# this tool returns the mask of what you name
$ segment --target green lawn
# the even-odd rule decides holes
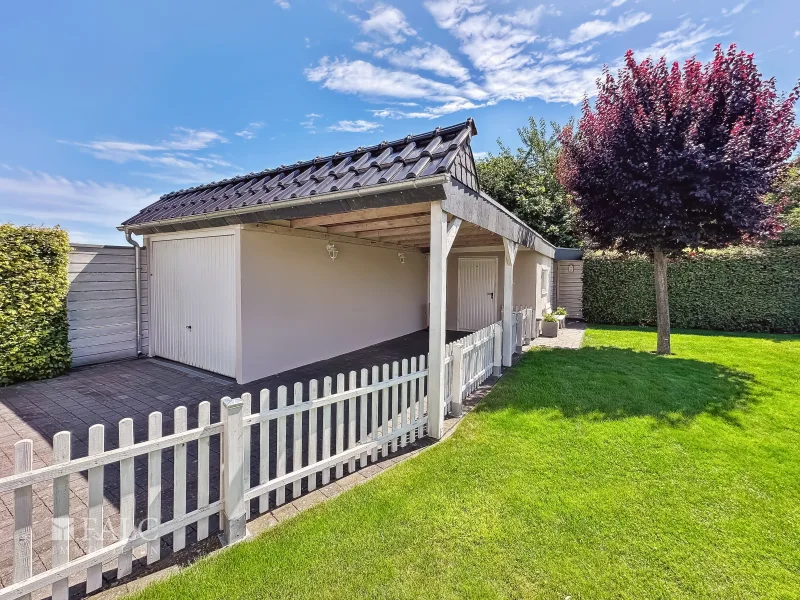
[[[762,598],[800,598],[800,337],[690,332],[673,334],[673,357],[658,357],[648,352],[656,346],[654,332],[620,328],[590,328],[582,350],[541,350],[528,353],[449,439],[365,484],[258,537],[223,552],[143,591],[140,598],[541,598],[545,599]]]

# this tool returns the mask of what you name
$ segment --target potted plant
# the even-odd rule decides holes
[[[543,337],[549,337],[554,338],[558,336],[559,324],[558,320],[555,314],[552,313],[548,313],[543,316],[541,333]]]
[[[554,312],[560,328],[564,328],[565,324],[565,319],[568,314],[567,310],[563,307],[558,307]]]

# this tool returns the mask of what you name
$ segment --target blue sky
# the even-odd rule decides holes
[[[550,4],[515,1],[464,0],[374,1],[277,0],[213,2],[168,2],[48,1],[4,2],[0,22],[0,221],[64,226],[76,242],[125,243],[115,226],[164,192],[428,130],[474,117],[480,133],[472,142],[476,152],[495,151],[497,137],[513,145],[528,116],[563,121],[577,114],[583,93],[591,94],[603,64],[616,66],[627,49],[634,49],[638,57],[667,55],[670,59],[707,58],[715,43],[735,43],[754,54],[763,74],[776,77],[779,89],[788,92],[800,75],[800,14],[794,1],[682,0],[597,0]]]

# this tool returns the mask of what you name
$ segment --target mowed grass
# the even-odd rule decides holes
[[[497,384],[482,406],[467,417],[453,437],[367,483],[260,536],[213,556],[140,593],[139,598],[480,598],[596,599],[601,598],[799,598],[800,590],[800,337],[686,332],[673,334],[673,357],[653,356],[654,332],[619,328],[592,328],[581,351],[539,349],[530,353]]]

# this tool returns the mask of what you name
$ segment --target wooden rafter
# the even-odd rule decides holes
[[[429,214],[430,208],[430,203],[416,203],[412,204],[359,210],[331,215],[293,219],[291,222],[291,228],[302,228],[316,226],[325,226],[356,222],[364,220],[369,220],[380,219],[418,214]]]
[[[337,225],[328,226],[328,231],[332,233],[362,232],[412,226],[426,225],[430,223],[430,215],[419,215],[417,216],[401,217],[397,218],[362,221]]]
[[[422,225],[418,226],[403,227],[362,232],[358,232],[357,237],[362,238],[369,238],[373,239],[377,238],[398,237],[410,234],[424,234],[430,232],[430,226],[426,225]]]

